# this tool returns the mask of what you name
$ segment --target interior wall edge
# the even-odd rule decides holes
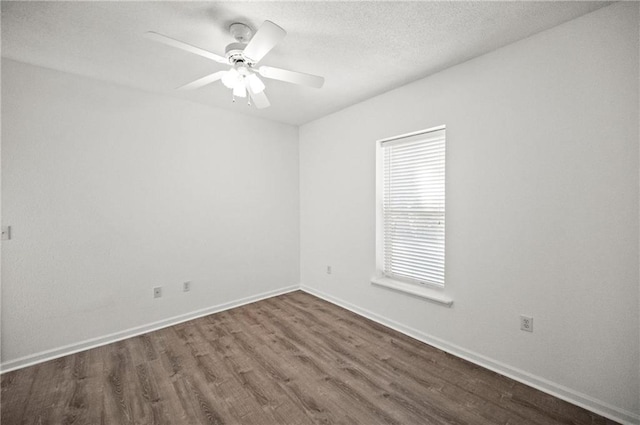
[[[0,374],[6,373],[83,351],[102,346],[158,330],[202,317],[256,302],[265,299],[295,291],[300,289],[300,285],[291,285],[285,287],[269,291],[202,309],[161,320],[98,337],[32,354],[8,361],[0,363]]]
[[[451,343],[395,321],[319,290],[315,288],[301,284],[300,290],[308,293],[396,331],[458,357],[546,393],[563,400],[625,425],[640,425],[640,415],[615,406],[582,393],[501,362]]]

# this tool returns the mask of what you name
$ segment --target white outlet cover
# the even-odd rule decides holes
[[[162,288],[160,287],[155,287],[153,291],[154,297],[155,298],[160,298],[162,295]]]
[[[191,283],[190,281],[186,281],[184,282],[183,283],[183,292],[189,292],[191,288]]]
[[[520,318],[520,328],[522,331],[533,332],[533,317],[521,315]]]

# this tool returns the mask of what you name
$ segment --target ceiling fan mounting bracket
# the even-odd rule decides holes
[[[248,25],[241,23],[234,23],[230,25],[229,30],[231,34],[235,39],[238,43],[248,43],[252,37],[253,33],[251,29]]]

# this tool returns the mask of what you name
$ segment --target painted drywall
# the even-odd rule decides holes
[[[2,363],[98,337],[299,284],[299,231],[298,128],[160,96],[3,59],[2,68],[2,223],[13,227],[13,239],[2,243]],[[162,286],[163,297],[153,300],[152,287]],[[182,292],[183,281],[192,281],[191,292]]]
[[[2,104],[0,98],[0,226],[3,223],[2,218],[2,175],[1,171],[2,155],[1,142],[2,120]],[[2,272],[2,263],[1,259],[2,255],[2,241],[0,241],[0,321],[2,317],[2,278],[1,280]],[[0,369],[2,362],[2,327],[0,322]],[[0,77],[2,74],[2,61],[0,61]],[[0,91],[1,89],[1,83],[0,85]],[[1,92],[0,95],[1,98]]]
[[[618,3],[300,127],[301,235],[301,285],[349,305],[488,359],[546,383],[547,389],[562,389],[617,417],[634,421],[640,411],[639,396],[638,148],[638,3]],[[375,140],[441,125],[447,125],[447,182],[446,291],[455,299],[452,309],[370,284],[375,271]],[[534,316],[534,333],[519,331],[519,314]]]

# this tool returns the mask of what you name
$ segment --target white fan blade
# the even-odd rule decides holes
[[[286,36],[286,31],[277,25],[267,20],[261,26],[243,51],[244,56],[250,59],[255,63],[259,62],[270,50]]]
[[[249,84],[247,82],[246,86],[252,101],[257,108],[260,109],[266,108],[270,106],[270,103],[264,91],[254,92]]]
[[[260,93],[251,94],[251,98],[255,106],[259,109],[261,109],[266,108],[270,106],[270,103],[264,92],[260,92]]]
[[[218,72],[208,75],[178,88],[178,90],[190,90],[199,88],[212,83],[222,78],[228,71],[218,71]]]
[[[293,71],[277,68],[266,66],[261,66],[258,70],[259,74],[267,78],[274,79],[291,83],[309,86],[317,88],[321,88],[324,83],[324,78],[319,76]]]
[[[172,38],[155,32],[146,32],[144,36],[149,39],[155,41],[183,50],[187,51],[194,54],[210,59],[217,62],[225,64],[229,64],[229,62],[226,58],[221,56]]]

